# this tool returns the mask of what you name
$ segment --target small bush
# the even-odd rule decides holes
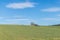
[[[39,26],[39,25],[32,22],[31,21],[31,25],[34,26]]]

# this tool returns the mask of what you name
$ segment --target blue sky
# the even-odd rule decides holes
[[[49,25],[56,24],[60,24],[60,0],[0,0],[0,24],[30,24],[30,22],[33,22],[40,25]]]

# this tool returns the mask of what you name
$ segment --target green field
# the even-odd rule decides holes
[[[25,26],[13,25],[0,25],[0,40],[60,40],[60,27],[58,26],[53,27],[55,26],[48,26],[50,27],[46,26],[48,27],[44,26],[45,27],[41,26],[40,27],[38,26]]]

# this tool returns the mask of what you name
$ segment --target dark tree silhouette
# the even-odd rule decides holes
[[[31,25],[34,26],[38,26],[40,25],[33,23],[35,22],[31,22]]]

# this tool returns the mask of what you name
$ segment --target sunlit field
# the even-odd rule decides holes
[[[60,26],[26,26],[14,25],[0,25],[0,40],[60,40]]]

